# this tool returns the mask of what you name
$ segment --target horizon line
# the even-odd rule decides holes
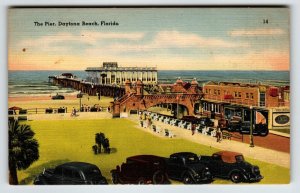
[[[203,70],[199,69],[189,70],[182,70],[180,69],[176,70],[172,69],[168,70],[166,69],[162,69],[164,70],[156,70],[159,71],[270,71],[268,72],[275,71],[273,72],[285,71],[290,72],[289,68],[288,70],[250,70],[252,69],[246,70],[229,70],[231,69],[227,70]],[[9,70],[8,68],[8,71],[86,71],[84,70],[74,70],[60,69],[46,70],[42,69],[28,70]]]

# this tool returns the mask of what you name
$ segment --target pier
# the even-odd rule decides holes
[[[49,76],[49,82],[51,82],[55,85],[59,85],[59,86],[68,88],[72,88],[81,92],[92,96],[96,96],[101,95],[99,96],[116,97],[120,97],[124,95],[125,93],[125,88],[121,87],[122,86],[110,85],[102,85],[84,81],[70,75],[66,75],[68,76]]]

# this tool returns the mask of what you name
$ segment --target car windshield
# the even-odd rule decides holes
[[[243,162],[244,160],[244,159],[243,155],[239,155],[235,156],[236,158],[236,162]]]
[[[195,155],[190,155],[186,157],[186,163],[197,163],[199,160],[199,158]]]

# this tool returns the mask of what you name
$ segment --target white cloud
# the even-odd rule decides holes
[[[100,66],[103,61],[116,61],[123,66],[157,66],[159,70],[166,69],[172,69],[177,70],[184,69],[207,70],[238,70],[247,70],[251,69],[262,70],[268,69],[273,70],[285,70],[289,68],[289,50],[267,50],[256,52],[248,48],[249,44],[241,42],[232,42],[226,41],[220,38],[203,37],[193,33],[186,33],[175,31],[161,31],[156,34],[151,41],[141,41],[145,39],[145,33],[121,33],[83,32],[79,35],[74,35],[70,33],[61,33],[51,36],[47,36],[35,39],[25,40],[18,45],[27,48],[31,46],[38,50],[32,53],[30,48],[25,52],[13,52],[10,48],[9,60],[10,68],[17,69],[25,68],[36,69],[75,69],[82,70],[89,66]],[[202,49],[202,48],[225,49],[231,48],[238,49],[247,47],[247,54],[233,54],[229,55],[221,54],[215,55],[213,54],[207,55],[204,59],[196,55],[172,54],[168,53],[168,49],[177,48],[181,49],[188,48]],[[67,41],[87,43],[94,45],[82,51],[80,55],[76,54],[59,52],[58,50],[63,50],[67,48],[72,49],[72,47],[68,47]],[[123,43],[107,43],[105,46],[101,40],[108,39],[118,39],[116,38],[130,40],[129,42]],[[127,55],[127,51],[136,51],[135,55],[131,54]],[[60,47],[56,47],[55,43],[63,43]],[[41,53],[40,49],[46,51]],[[148,52],[145,54],[140,51]],[[51,53],[47,52],[54,51]]]
[[[82,38],[83,36],[84,41],[91,42],[98,41],[104,39],[118,39],[135,40],[139,40],[143,38],[145,34],[141,32],[120,33],[112,32],[98,32],[86,31],[82,31],[80,35]]]
[[[157,34],[157,35],[154,41],[154,44],[157,45],[164,47],[164,46],[179,47],[183,47],[181,48],[188,47],[202,48],[205,47],[216,47],[220,48],[220,47],[224,48],[243,47],[248,47],[249,45],[244,43],[242,44],[226,41],[220,38],[203,37],[193,33],[183,33],[176,31],[162,31]]]
[[[131,33],[124,33],[102,32],[92,32],[84,31],[79,34],[80,35],[75,35],[71,33],[58,33],[53,35],[49,35],[38,38],[25,39],[18,44],[18,49],[27,48],[38,50],[38,51],[55,52],[55,51],[59,52],[72,48],[67,47],[69,42],[73,42],[99,46],[99,41],[106,39],[118,39],[135,40],[139,40],[144,37],[144,33],[135,32]],[[63,44],[61,46],[57,46],[58,42]]]
[[[247,47],[251,46],[247,43],[239,43],[226,41],[219,38],[203,37],[193,33],[184,33],[176,31],[160,31],[154,36],[153,40],[145,43],[138,42],[122,43],[115,43],[107,45],[104,47],[91,48],[86,50],[87,55],[88,54],[101,53],[105,52],[106,53],[122,53],[130,51],[133,52],[144,52],[148,51],[149,52],[157,50],[161,52],[168,49],[177,48],[181,49],[190,48],[197,48],[195,49],[204,48],[236,48]]]
[[[81,50],[87,54],[96,52],[101,53],[99,52],[125,53],[129,51],[150,51],[162,49],[162,52],[164,49],[181,48],[209,48],[213,47],[220,48],[228,48],[249,47],[249,43],[239,43],[226,41],[220,38],[205,37],[192,33],[186,33],[175,31],[161,31],[156,34],[152,40],[144,42],[145,33],[139,32],[122,33],[110,32],[99,32],[83,31],[77,35],[70,33],[58,33],[53,35],[49,35],[34,39],[27,39],[20,42],[17,49],[28,48],[32,50],[48,52],[60,52],[74,49],[68,45],[71,42],[86,44],[93,46],[92,48],[87,48],[87,50]],[[120,40],[129,40],[128,42],[120,43],[115,43],[115,40],[110,43],[102,44],[105,39]]]
[[[284,30],[277,28],[260,28],[256,29],[251,29],[253,30],[245,29],[241,29],[230,31],[229,34],[231,36],[263,36],[280,35],[281,35],[285,34]]]

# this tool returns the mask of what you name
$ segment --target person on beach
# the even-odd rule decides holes
[[[142,119],[145,120],[146,120],[146,116],[145,113],[142,113]]]
[[[140,112],[139,119],[142,120],[142,114]]]
[[[71,117],[76,116],[76,110],[74,106],[71,113]]]
[[[192,124],[191,131],[192,131],[192,135],[194,135],[195,134],[196,126],[195,124]]]
[[[222,139],[222,132],[220,126],[218,125],[216,130],[216,134],[217,142],[219,142],[220,143]]]
[[[148,128],[151,127],[152,123],[152,121],[149,115],[148,120],[148,125],[147,126]]]
[[[140,120],[140,126],[143,127],[143,120]]]

